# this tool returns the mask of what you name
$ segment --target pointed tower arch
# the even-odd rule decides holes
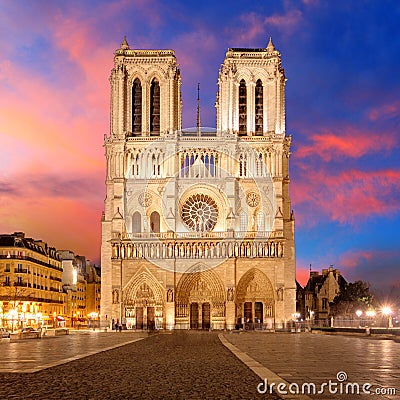
[[[123,308],[125,312],[126,323],[128,328],[143,329],[154,329],[163,325],[163,312],[165,300],[165,290],[154,276],[146,267],[142,267],[129,281],[123,290]]]
[[[274,290],[270,279],[261,271],[257,268],[252,268],[245,273],[238,282],[236,293],[237,316],[239,320],[243,318],[245,322],[256,323],[265,323],[266,319],[274,317]]]
[[[208,329],[212,327],[218,328],[224,326],[225,322],[225,292],[223,283],[217,274],[211,270],[204,270],[204,266],[198,264],[192,268],[192,272],[187,273],[182,276],[177,286],[176,297],[176,324],[193,329],[200,329],[198,328]]]

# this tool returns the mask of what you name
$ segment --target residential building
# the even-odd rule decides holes
[[[63,320],[64,308],[64,293],[62,289],[62,264],[55,248],[40,240],[25,237],[24,232],[16,232],[12,234],[0,234],[0,325],[12,330],[26,326],[41,326],[45,325],[56,326]]]
[[[305,303],[305,314],[307,319],[314,321],[322,321],[328,323],[330,316],[331,318],[330,309],[330,303],[332,303],[334,299],[339,292],[345,285],[346,281],[337,269],[336,270],[331,266],[327,269],[323,269],[321,274],[315,271],[310,271],[310,277],[304,289]]]

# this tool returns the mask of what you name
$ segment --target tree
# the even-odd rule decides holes
[[[334,299],[330,306],[332,316],[341,316],[347,318],[354,318],[355,314],[357,310],[365,311],[374,306],[375,300],[373,293],[370,292],[370,288],[368,283],[363,281],[357,281],[353,283],[347,283],[342,288],[339,293]]]

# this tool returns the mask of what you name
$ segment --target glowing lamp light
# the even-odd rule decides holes
[[[391,308],[387,306],[386,306],[382,308],[382,313],[387,316],[391,314],[392,312]]]
[[[366,316],[372,318],[376,316],[376,312],[373,310],[369,310],[367,311],[366,312]]]
[[[357,317],[360,318],[363,313],[361,310],[357,310],[356,313]]]

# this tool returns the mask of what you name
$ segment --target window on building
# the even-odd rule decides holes
[[[322,309],[326,310],[328,305],[328,300],[327,298],[323,298],[322,301]]]
[[[240,81],[239,88],[239,135],[246,135],[247,133],[247,96],[246,83],[243,79]]]
[[[255,91],[255,135],[262,135],[263,133],[263,86],[261,80],[259,79],[256,84]]]
[[[140,213],[136,211],[133,215],[132,218],[132,232],[135,233],[140,233],[141,231],[141,215]]]
[[[150,219],[150,223],[151,231],[155,233],[159,233],[160,231],[160,214],[157,212],[155,211],[151,213]]]
[[[160,135],[160,87],[159,83],[157,79],[153,79],[151,84],[150,93],[150,131],[151,135]]]
[[[265,231],[265,220],[264,213],[261,211],[260,210],[257,214],[257,229],[260,233],[261,232]]]
[[[140,81],[137,77],[133,82],[132,89],[132,131],[135,135],[141,133],[142,129],[142,89]]]
[[[240,215],[240,231],[243,232],[247,232],[248,226],[248,218],[247,213],[243,212]]]

